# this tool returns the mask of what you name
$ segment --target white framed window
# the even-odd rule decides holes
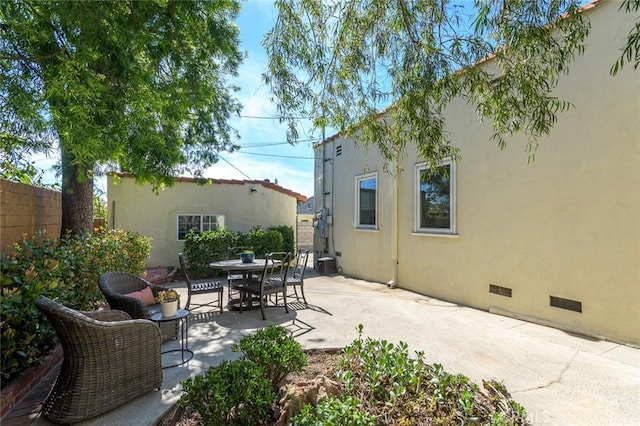
[[[355,181],[355,220],[356,228],[361,229],[377,229],[377,172],[373,172],[364,175],[356,176]]]
[[[419,233],[450,234],[455,234],[456,187],[455,182],[455,163],[450,159],[445,159],[432,169],[425,163],[415,165],[415,231]]]
[[[186,235],[192,230],[196,232],[204,232],[224,228],[224,215],[204,214],[177,214],[177,241],[183,241],[186,239]]]

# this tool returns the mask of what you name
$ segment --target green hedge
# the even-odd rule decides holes
[[[255,228],[248,232],[234,232],[226,229],[199,233],[190,232],[187,236],[183,248],[183,252],[188,262],[190,275],[196,278],[210,277],[216,272],[209,267],[209,263],[227,258],[229,248],[243,246],[252,247],[257,257],[263,257],[268,253],[278,251],[290,251],[294,253],[293,227],[287,226],[277,226],[266,230]]]
[[[145,263],[151,248],[150,239],[121,229],[58,239],[49,239],[43,234],[27,237],[15,243],[11,251],[2,255],[0,262],[0,277],[1,291],[0,308],[2,348],[1,375],[3,384],[27,368],[38,364],[41,357],[49,352],[58,342],[53,328],[35,306],[35,301],[42,295],[52,298],[69,307],[80,310],[91,310],[105,303],[97,285],[99,276],[106,271],[124,271],[140,274],[144,273]]]

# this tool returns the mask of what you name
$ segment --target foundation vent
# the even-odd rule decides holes
[[[338,145],[337,147],[336,145],[336,156],[340,156],[342,153],[342,145]]]
[[[489,287],[489,292],[495,294],[511,298],[512,296],[512,289],[510,288],[505,287],[492,284],[490,284]]]
[[[550,306],[568,310],[577,312],[582,313],[582,302],[553,296],[550,296]]]

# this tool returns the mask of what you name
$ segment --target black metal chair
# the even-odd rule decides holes
[[[179,253],[178,255],[181,268],[186,280],[188,293],[185,309],[192,310],[204,307],[218,307],[221,313],[223,310],[223,301],[222,303],[224,287],[222,283],[218,281],[212,282],[192,282],[188,274],[186,264],[183,253]],[[202,294],[217,294],[217,298],[206,303],[196,303],[191,301],[193,295],[201,295]]]
[[[308,260],[309,250],[301,249],[298,252],[295,265],[288,276],[286,282],[286,289],[293,288],[296,299],[299,300],[301,295],[304,304],[307,305],[307,303],[304,292],[304,276]],[[300,289],[300,296],[297,290],[298,286]]]
[[[252,282],[237,288],[239,289],[241,302],[240,307],[240,312],[242,312],[244,302],[253,303],[253,300],[258,300],[260,304],[262,319],[266,320],[265,310],[264,309],[270,295],[275,295],[282,293],[284,301],[285,312],[289,312],[287,304],[286,293],[286,285],[291,257],[291,252],[274,252],[266,255],[265,265],[262,276],[259,282]]]

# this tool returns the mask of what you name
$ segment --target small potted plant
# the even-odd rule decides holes
[[[253,263],[255,258],[255,253],[251,250],[244,250],[241,254],[240,256],[242,261],[242,263]]]
[[[159,291],[156,297],[156,302],[161,304],[162,317],[168,317],[175,316],[177,312],[177,307],[178,303],[179,295],[176,290],[170,289]]]

